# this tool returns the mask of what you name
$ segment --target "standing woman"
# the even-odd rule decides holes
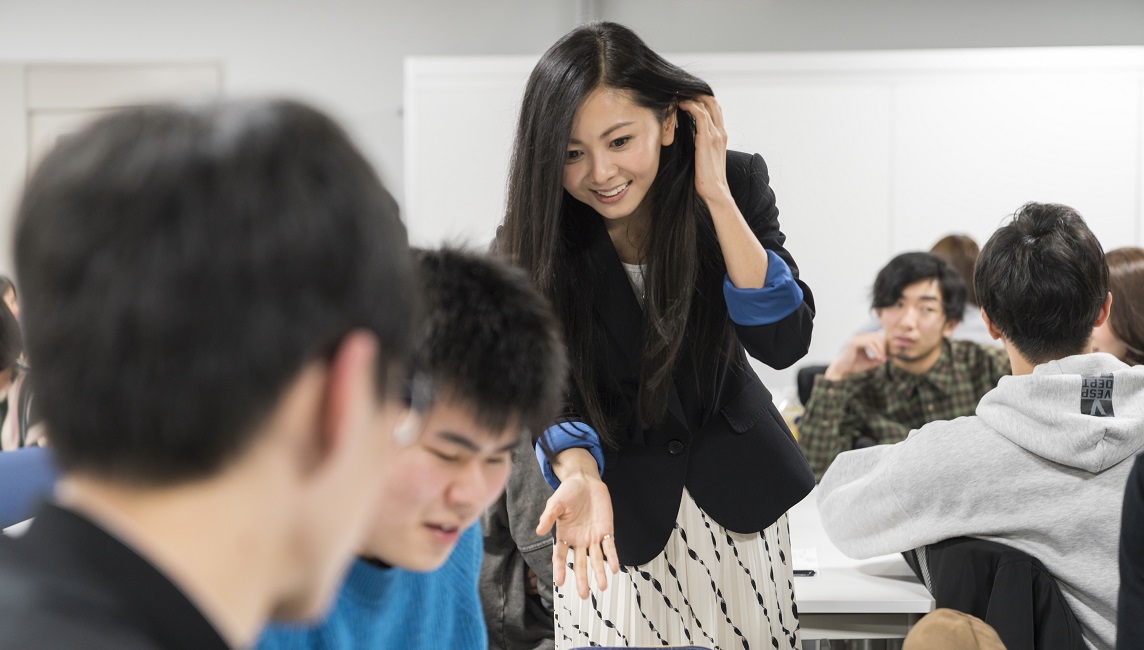
[[[527,270],[552,303],[560,319],[572,362],[571,390],[565,419],[542,434],[538,452],[546,478],[556,489],[539,521],[538,534],[556,528],[554,559],[556,646],[685,644],[731,648],[800,648],[786,512],[813,488],[813,475],[760,380],[749,366],[745,353],[775,368],[787,368],[806,354],[810,340],[814,302],[784,244],[763,158],[727,150],[721,109],[706,83],[662,59],[625,26],[595,22],[568,33],[542,56],[526,84],[512,158],[505,220],[498,234],[497,249]]]

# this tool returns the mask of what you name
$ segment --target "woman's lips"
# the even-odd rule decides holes
[[[626,194],[631,184],[630,180],[629,182],[622,185],[617,192],[617,188],[614,188],[608,191],[616,193],[608,195],[595,190],[592,191],[598,201],[605,204],[611,204],[620,201]]]

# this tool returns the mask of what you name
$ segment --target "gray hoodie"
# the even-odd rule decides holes
[[[1144,446],[1144,366],[1131,368],[1106,353],[1073,356],[1037,366],[1031,375],[1006,377],[980,401],[974,416],[927,424],[900,443],[847,452],[839,456],[821,481],[817,497],[824,526],[831,540],[846,554],[858,558],[904,551],[957,536],[971,536],[1005,544],[1038,558],[1056,578],[1090,645],[1100,649],[1115,647],[1120,509],[1133,455]]]

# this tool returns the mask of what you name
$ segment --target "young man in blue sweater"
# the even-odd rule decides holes
[[[487,648],[488,639],[478,591],[482,549],[479,515],[502,494],[519,440],[543,429],[559,411],[567,363],[556,325],[547,304],[521,272],[489,257],[447,249],[417,253],[425,317],[415,357],[416,373],[410,387],[411,412],[418,414],[398,430],[408,441],[394,459],[395,470],[386,477],[373,528],[346,578],[332,613],[319,626],[271,625],[258,644],[264,650],[303,648]]]

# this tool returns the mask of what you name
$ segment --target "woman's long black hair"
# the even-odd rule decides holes
[[[655,426],[665,415],[673,370],[693,311],[706,312],[713,302],[695,290],[702,265],[723,265],[707,209],[695,190],[694,176],[694,119],[676,106],[680,100],[713,94],[708,84],[658,56],[631,30],[615,23],[597,22],[576,28],[551,47],[541,58],[530,75],[523,98],[510,166],[505,219],[498,233],[497,250],[528,271],[538,287],[549,298],[562,324],[571,359],[571,402],[585,420],[597,430],[607,445],[616,445],[618,429],[629,423],[606,421],[596,386],[597,364],[606,361],[595,358],[593,342],[602,337],[592,312],[592,287],[577,281],[576,261],[569,245],[569,212],[581,207],[563,188],[563,169],[575,112],[592,91],[604,87],[626,91],[635,104],[654,111],[662,124],[675,110],[679,124],[673,144],[662,149],[658,172],[649,194],[651,221],[642,262],[646,264],[642,362],[636,408],[641,428]],[[709,342],[722,341],[719,331],[694,333]],[[703,315],[693,317],[701,324],[717,322]]]

